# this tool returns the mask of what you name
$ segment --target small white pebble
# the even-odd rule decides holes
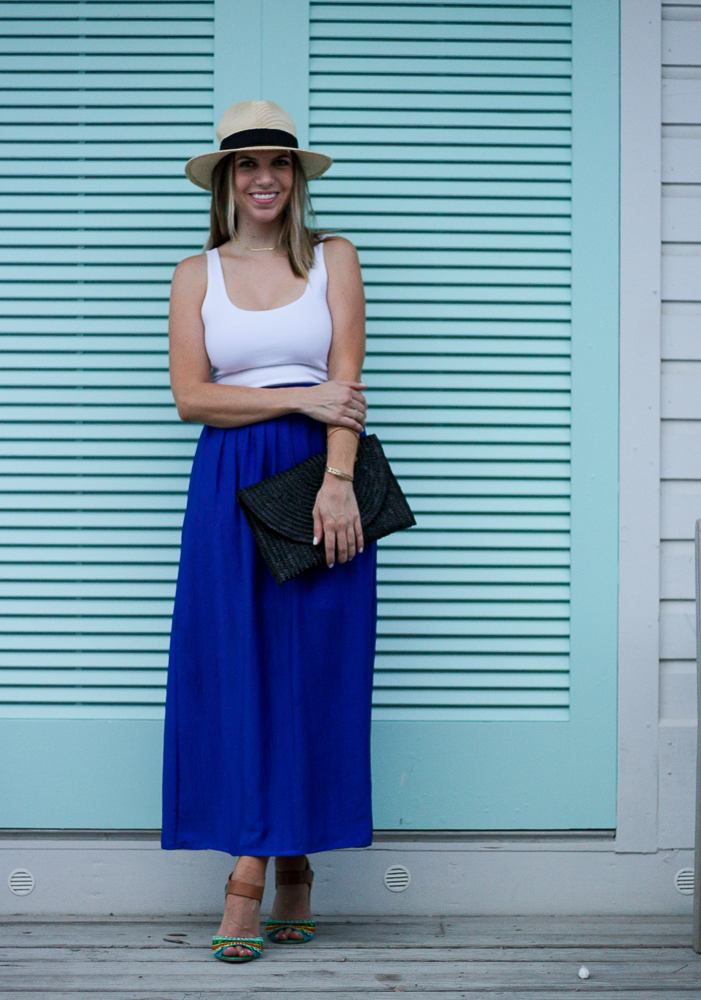
[[[581,966],[578,973],[579,978],[583,980],[588,979],[590,974],[588,968],[585,966]]]

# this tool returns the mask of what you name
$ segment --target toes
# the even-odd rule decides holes
[[[302,940],[303,936],[300,931],[292,928],[286,928],[278,930],[274,937],[275,942],[281,942],[289,940]]]
[[[253,953],[251,949],[239,945],[225,948],[222,954],[226,957],[250,957]]]

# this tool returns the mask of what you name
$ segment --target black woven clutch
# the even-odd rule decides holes
[[[327,457],[324,451],[287,470],[237,491],[236,497],[244,512],[259,549],[275,580],[281,584],[309,569],[325,564],[324,544],[313,546],[313,510],[317,494],[322,484]],[[373,434],[360,439],[354,473],[354,488],[359,510],[365,544],[417,523],[393,474],[378,438]]]

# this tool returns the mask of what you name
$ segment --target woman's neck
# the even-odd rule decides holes
[[[251,249],[274,248],[279,245],[282,229],[282,219],[278,217],[267,224],[262,224],[244,217],[238,217],[236,229],[237,235],[241,243]]]

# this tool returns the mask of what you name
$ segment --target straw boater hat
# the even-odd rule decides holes
[[[220,150],[193,157],[186,163],[185,172],[188,178],[199,187],[210,190],[213,169],[220,160],[238,150],[282,149],[295,151],[308,179],[321,176],[332,164],[332,158],[320,153],[299,149],[294,122],[282,108],[273,102],[265,100],[258,101],[248,100],[232,105],[224,114],[216,130],[216,135],[220,143]]]

